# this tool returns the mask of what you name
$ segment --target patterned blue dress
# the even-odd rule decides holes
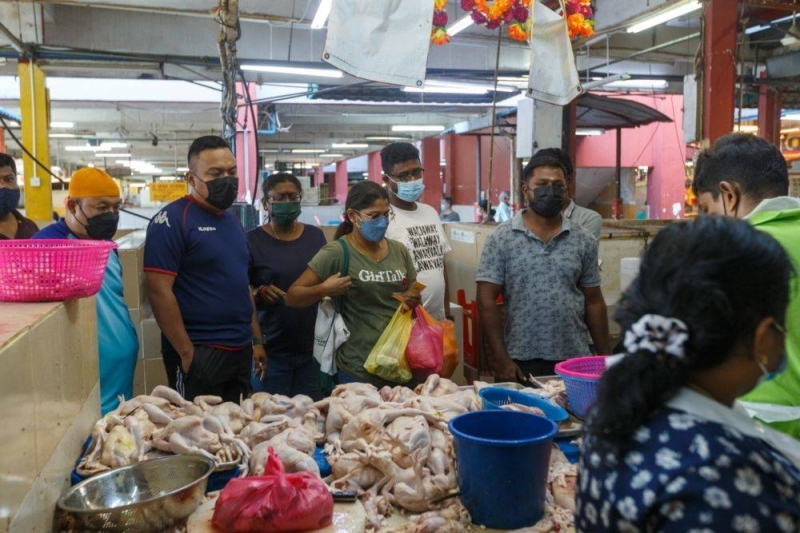
[[[779,452],[761,439],[746,435],[732,427],[671,408],[665,408],[654,414],[635,434],[636,445],[611,467],[605,466],[590,437],[585,436],[579,472],[576,520],[577,530],[588,533],[615,532],[643,532],[708,533],[731,532],[763,533],[800,531],[800,471]]]

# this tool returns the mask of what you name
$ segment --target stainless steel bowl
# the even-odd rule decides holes
[[[151,532],[170,527],[178,521],[189,516],[203,502],[208,478],[214,468],[214,461],[199,455],[177,455],[145,461],[98,474],[74,486],[58,500],[58,507],[69,516],[79,530],[96,530],[126,532]]]

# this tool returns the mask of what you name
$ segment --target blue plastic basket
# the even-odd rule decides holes
[[[482,410],[495,410],[502,409],[503,405],[514,403],[537,408],[541,410],[549,420],[559,423],[568,419],[569,415],[566,410],[538,396],[500,387],[485,387],[479,391],[479,395],[482,401]]]
[[[584,417],[595,400],[597,385],[605,370],[606,364],[606,356],[588,356],[575,358],[560,362],[555,367],[555,372],[563,378],[570,407],[579,417]]]

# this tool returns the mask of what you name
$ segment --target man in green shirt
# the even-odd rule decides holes
[[[788,196],[788,172],[786,162],[777,147],[754,135],[736,133],[723,136],[698,157],[693,186],[701,213],[731,216],[746,219],[757,228],[769,234],[779,241],[790,256],[796,273],[800,273],[800,199]],[[750,412],[771,426],[796,438],[800,438],[800,280],[794,279],[791,289],[790,302],[784,327],[778,334],[785,335],[786,355],[786,367],[742,398]],[[776,369],[766,369],[769,378]]]

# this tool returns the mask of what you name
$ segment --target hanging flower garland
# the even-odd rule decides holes
[[[508,34],[511,39],[524,42],[528,40],[531,27],[530,14],[531,0],[493,0],[490,4],[489,0],[460,0],[462,10],[468,12],[475,23],[490,29],[495,29],[504,24],[508,24]],[[567,0],[565,4],[566,12],[561,14],[567,18],[567,25],[570,38],[581,37],[588,37],[594,34],[594,26],[592,0]],[[445,10],[447,0],[434,0],[433,26],[431,39],[434,44],[441,45],[450,42],[450,36],[447,32],[446,27],[449,18]]]
[[[594,35],[594,26],[592,0],[567,0],[565,4],[566,11],[567,25],[570,38],[579,37],[589,37]]]

